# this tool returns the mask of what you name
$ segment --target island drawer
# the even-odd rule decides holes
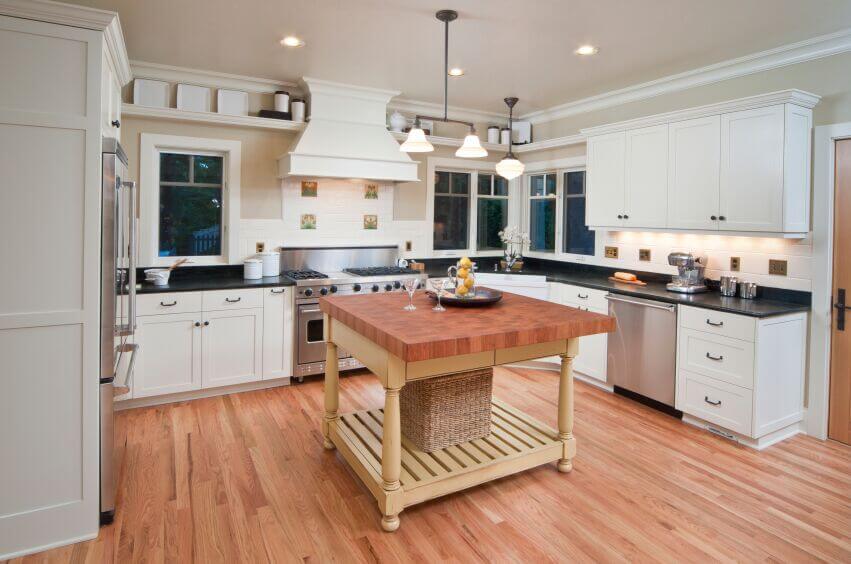
[[[253,289],[245,289],[206,291],[203,294],[203,301],[204,311],[211,311],[253,308],[262,307],[263,297],[261,289],[251,288]]]
[[[200,292],[175,292],[171,293],[141,294],[137,298],[137,314],[141,316],[178,313],[199,312],[202,310],[202,297]]]
[[[721,382],[696,374],[683,372],[684,389],[682,395],[684,405],[678,406],[682,411],[741,434],[751,435],[752,419],[752,391],[747,389]]]
[[[608,311],[608,303],[605,297],[608,292],[569,284],[563,284],[561,288],[561,302],[566,305],[585,308],[593,310],[601,310]]]
[[[692,329],[730,338],[739,339],[751,342],[755,341],[756,322],[754,318],[730,313],[688,306],[680,306],[680,327]]]

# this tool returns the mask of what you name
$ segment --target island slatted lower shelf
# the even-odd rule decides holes
[[[406,507],[498,478],[560,459],[564,456],[564,446],[556,431],[501,401],[492,399],[491,433],[485,437],[428,453],[421,451],[402,435],[400,483],[403,494],[402,505]],[[329,427],[333,441],[343,456],[382,505],[385,492],[382,486],[383,409],[341,414]]]

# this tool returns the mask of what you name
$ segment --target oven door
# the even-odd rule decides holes
[[[318,362],[324,362],[326,358],[326,349],[323,337],[324,333],[324,322],[323,315],[317,303],[298,305],[297,319],[298,325],[298,337],[297,364],[301,365]],[[338,347],[338,358],[346,358],[350,356],[346,351]]]

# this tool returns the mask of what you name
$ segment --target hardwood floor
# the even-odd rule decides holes
[[[336,453],[321,448],[322,383],[313,383],[123,412],[118,415],[116,437],[120,476],[116,519],[96,540],[27,557],[12,562],[128,562],[457,561],[766,561],[851,561],[851,447],[799,436],[759,452],[735,445],[638,404],[577,382],[575,433],[580,445],[572,474],[559,474],[552,464],[404,510],[397,533],[381,532],[376,502]],[[497,368],[493,394],[555,427],[558,375],[554,372]],[[379,407],[384,394],[372,376],[360,374],[341,378],[341,411]],[[318,495],[330,489],[336,496]]]

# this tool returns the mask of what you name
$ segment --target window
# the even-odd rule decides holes
[[[434,183],[434,207],[433,250],[455,250],[468,248],[468,234],[470,199],[470,188],[471,174],[463,172],[436,171]]]
[[[562,252],[575,254],[590,255],[595,255],[595,233],[586,226],[585,219],[586,200],[585,187],[585,171],[568,171],[563,174],[564,212],[563,237],[564,237]]]
[[[556,233],[557,175],[553,173],[529,175],[529,224],[530,250],[536,251],[555,252]]]
[[[223,156],[161,152],[160,157],[158,257],[222,256],[223,225],[222,221],[223,195]]]
[[[477,210],[477,250],[497,250],[502,248],[502,242],[498,233],[506,227],[508,219],[508,181],[504,178],[494,174],[478,173]]]

